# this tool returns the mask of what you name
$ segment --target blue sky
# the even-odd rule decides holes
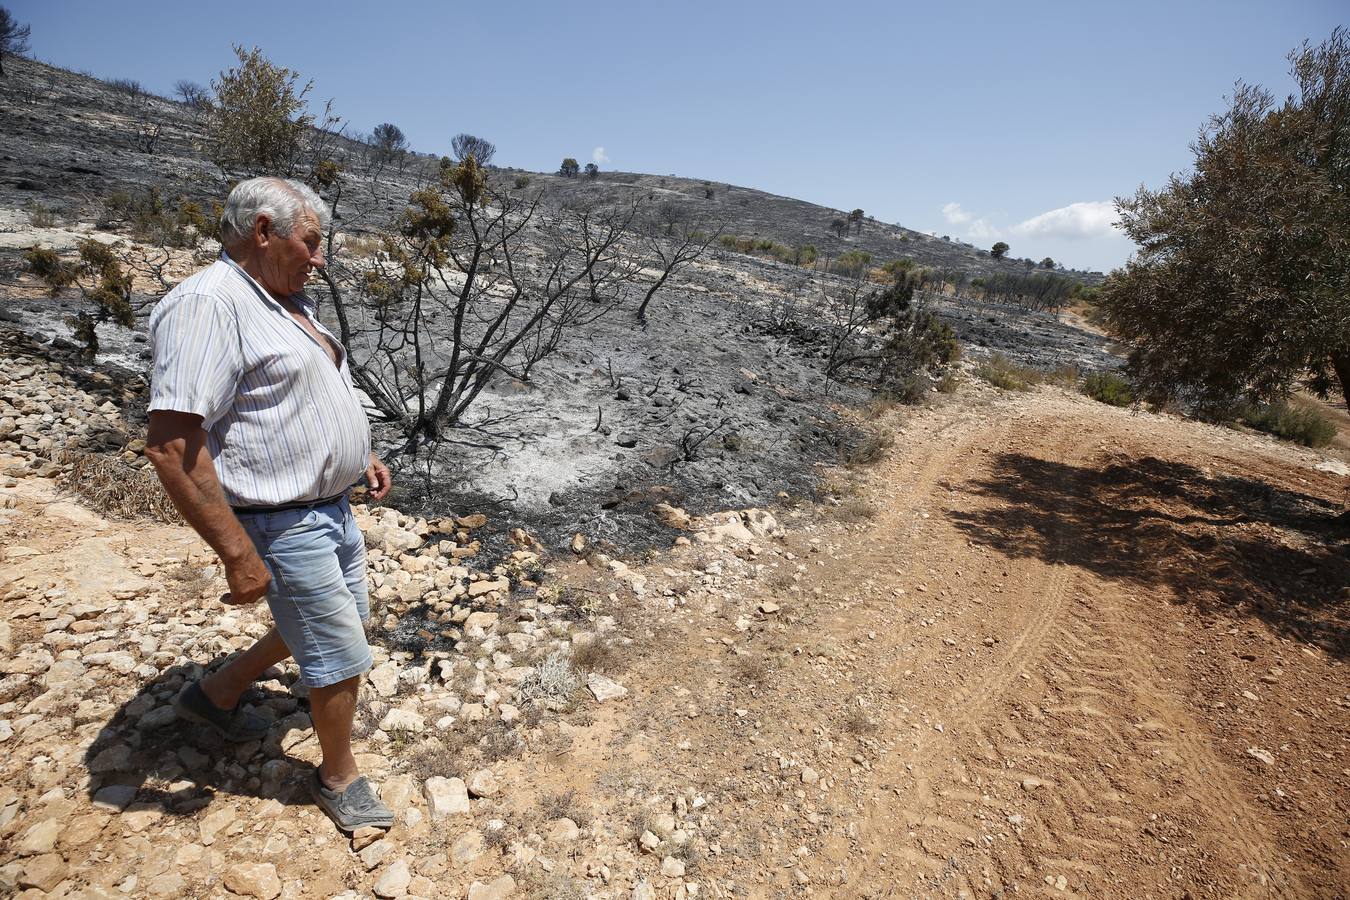
[[[336,111],[360,131],[386,120],[401,126],[417,150],[445,153],[454,134],[465,130],[496,142],[500,165],[552,171],[564,155],[599,162],[601,168],[679,175],[749,186],[964,239],[983,247],[1005,239],[1015,256],[1052,257],[1073,266],[1108,269],[1126,260],[1132,245],[1112,230],[1112,199],[1189,166],[1188,144],[1240,78],[1285,94],[1292,88],[1284,55],[1306,38],[1318,43],[1350,18],[1344,2],[1274,2],[992,3],[613,2],[561,3],[344,2],[304,3],[10,0],[9,9],[32,28],[32,53],[42,60],[105,77],[128,77],[166,94],[180,77],[205,83],[233,61],[231,43],[260,46],[270,58],[315,80],[315,98],[334,98]]]

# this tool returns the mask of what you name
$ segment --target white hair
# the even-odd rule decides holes
[[[220,218],[220,237],[222,245],[230,248],[251,237],[258,216],[265,215],[269,218],[273,229],[280,237],[289,236],[298,218],[307,210],[319,220],[321,228],[327,228],[331,220],[329,208],[311,188],[297,180],[272,177],[257,177],[240,182],[229,194]]]

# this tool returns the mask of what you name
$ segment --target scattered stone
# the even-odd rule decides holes
[[[1246,754],[1258,760],[1267,766],[1273,766],[1275,763],[1275,758],[1269,751],[1255,747],[1251,747],[1246,750]]]
[[[660,868],[661,875],[671,878],[682,878],[685,874],[685,867],[684,862],[671,856],[663,858]]]
[[[467,790],[472,797],[491,797],[496,795],[500,789],[495,775],[491,769],[481,769],[471,775],[467,783]]]
[[[1041,779],[1034,777],[1027,777],[1021,780],[1021,787],[1025,790],[1031,791],[1044,785]]]
[[[433,776],[425,781],[423,792],[432,819],[437,820],[453,815],[469,813],[470,806],[467,788],[463,780],[457,777],[447,778],[440,776]]]
[[[473,599],[495,591],[504,593],[509,591],[510,581],[504,577],[493,580],[482,580],[470,583],[468,587],[468,596]],[[494,613],[480,613],[481,617],[490,617],[490,622],[495,625],[498,615]]]
[[[810,785],[816,784],[820,778],[818,772],[809,766],[804,766],[800,776],[802,783]]]
[[[372,826],[366,826],[356,829],[351,836],[352,851],[360,851],[383,838],[387,833],[385,829]]]
[[[417,713],[395,707],[387,712],[379,724],[379,728],[387,733],[402,732],[420,734],[425,730],[425,722],[423,717]]]
[[[384,698],[391,698],[397,693],[399,668],[395,662],[387,662],[373,668],[369,673],[368,678],[378,695]]]
[[[60,854],[50,853],[30,858],[24,865],[18,881],[19,886],[25,888],[35,888],[42,891],[50,892],[65,879],[68,868]]]
[[[576,822],[569,818],[564,817],[554,821],[549,830],[548,839],[555,843],[570,843],[576,841],[580,835],[580,830]]]
[[[106,774],[128,770],[131,766],[131,748],[123,744],[116,744],[105,749],[96,755],[89,764],[89,771],[93,774]]]
[[[269,863],[241,862],[230,866],[226,871],[223,879],[225,887],[234,893],[263,900],[273,900],[281,894],[282,886],[274,865]]]
[[[654,516],[664,525],[671,528],[682,530],[688,529],[691,524],[691,518],[685,510],[663,502],[655,505],[652,511]]]
[[[19,856],[29,856],[49,853],[54,849],[63,827],[62,823],[54,819],[45,819],[32,826],[21,836],[15,849]]]
[[[504,900],[514,895],[516,888],[515,879],[510,875],[503,875],[488,883],[476,881],[471,884],[468,894],[468,900]]]
[[[394,845],[390,840],[381,838],[364,847],[358,854],[359,859],[367,871],[372,871],[385,861],[394,850]]]
[[[776,613],[780,611],[780,606],[772,601],[766,600],[759,603],[758,608],[761,613],[767,615]]]
[[[135,786],[127,785],[109,785],[99,789],[94,795],[93,803],[96,808],[101,808],[116,812],[120,812],[133,802],[139,790]]]
[[[398,898],[406,895],[412,876],[407,860],[399,859],[389,866],[376,881],[373,887],[373,891],[378,898]]]
[[[484,851],[485,841],[483,834],[476,830],[472,830],[460,836],[450,847],[449,854],[451,865],[457,868],[462,868],[480,857]]]
[[[587,677],[587,687],[598,703],[616,699],[622,699],[628,695],[628,689],[619,683],[601,674],[592,672]]]

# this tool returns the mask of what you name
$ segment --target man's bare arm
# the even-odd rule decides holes
[[[173,411],[157,410],[151,412],[145,454],[152,463],[168,495],[183,517],[216,552],[224,565],[230,590],[221,601],[232,604],[251,604],[266,595],[271,580],[270,574],[226,501],[209,454],[200,416]]]

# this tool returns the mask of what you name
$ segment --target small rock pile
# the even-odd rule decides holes
[[[95,372],[87,380],[104,393],[103,398],[80,387],[76,378],[60,362],[48,362],[21,352],[0,352],[0,451],[14,458],[5,469],[5,474],[15,477],[33,474],[49,477],[58,475],[64,467],[60,458],[63,451],[111,452],[124,451],[128,444],[128,436],[120,408],[109,396],[123,393],[106,374]],[[128,460],[138,460],[135,450],[126,451]],[[134,393],[134,388],[126,388],[126,393]]]

